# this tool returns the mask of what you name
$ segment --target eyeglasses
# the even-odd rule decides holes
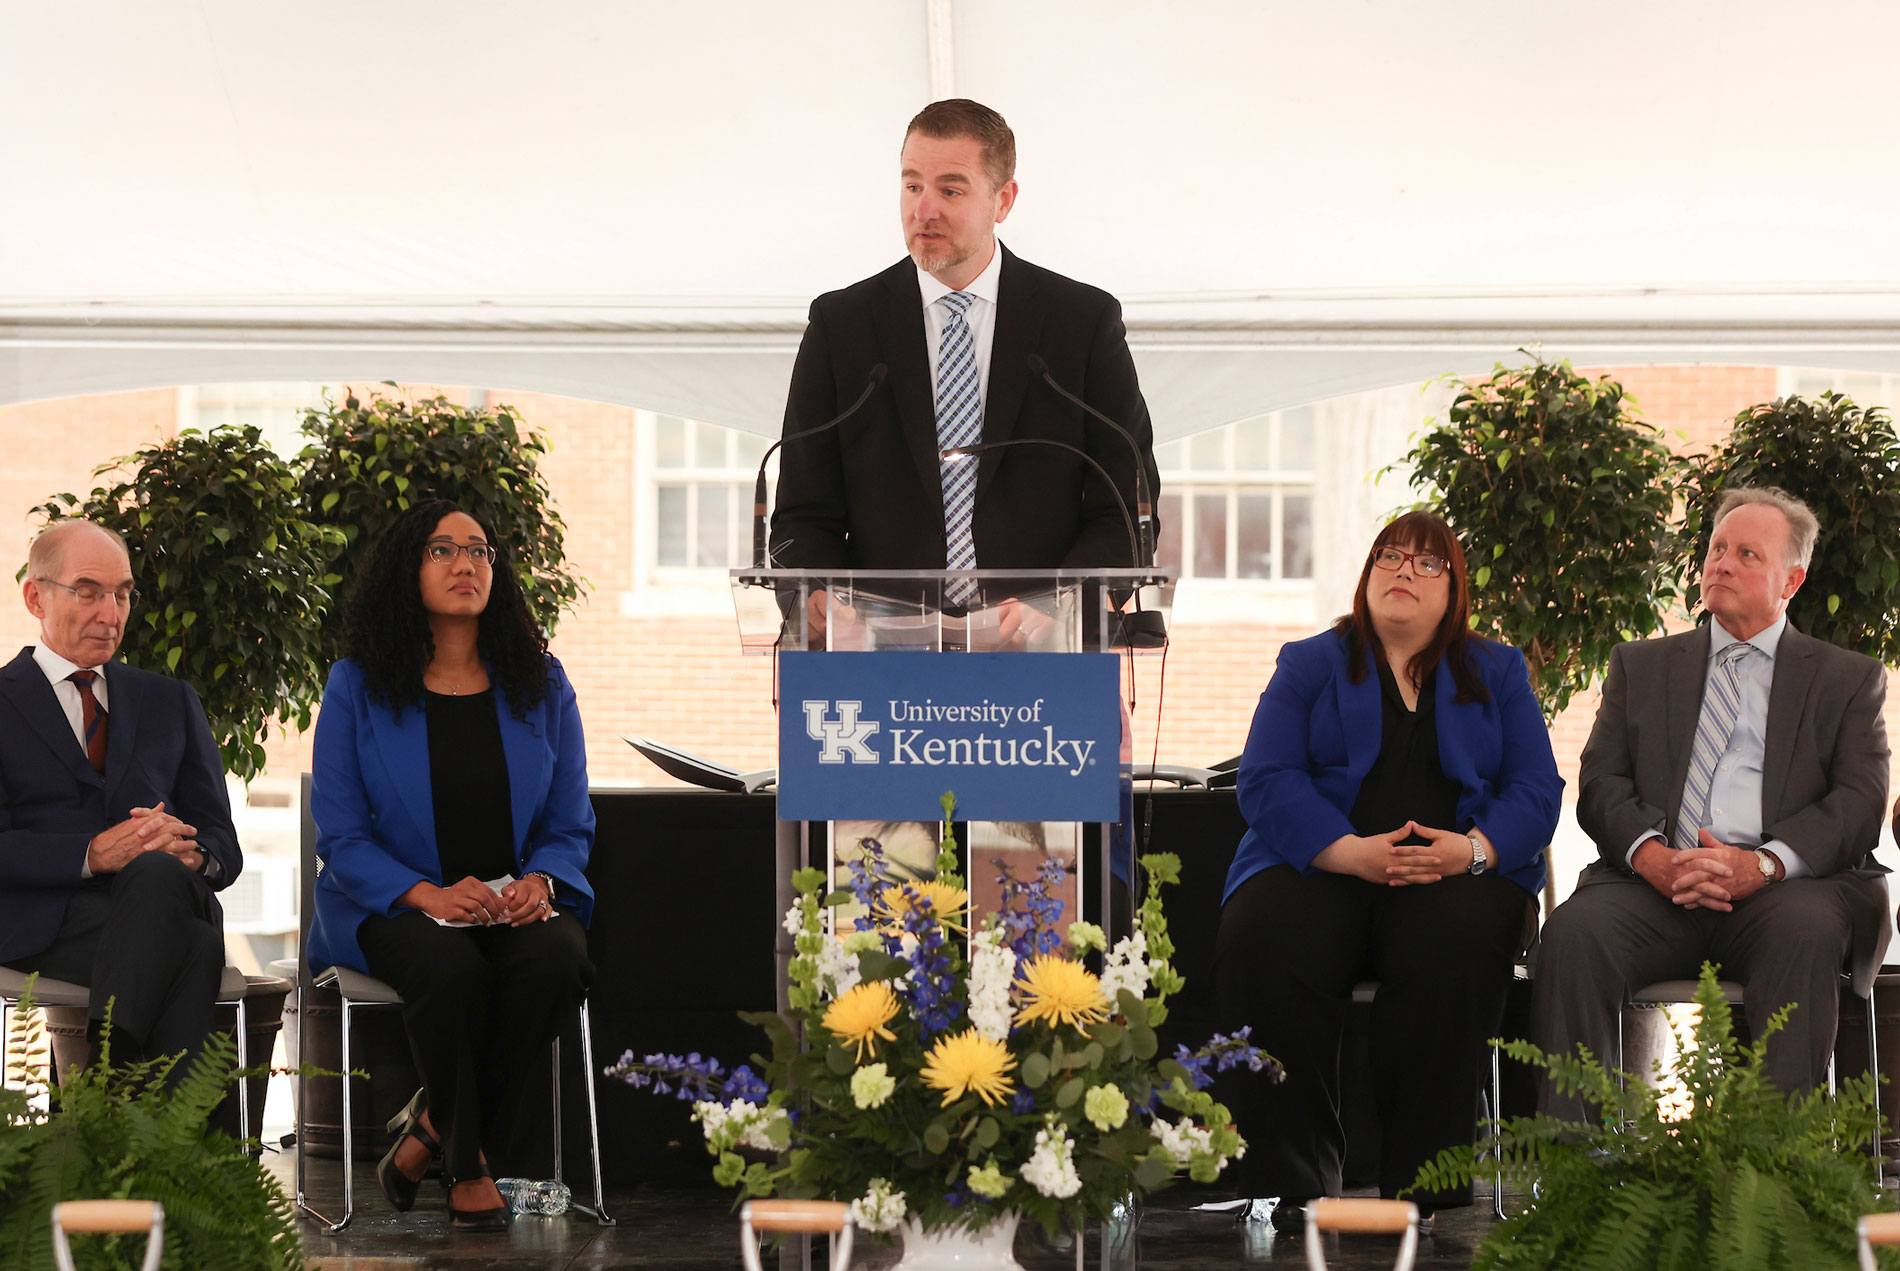
[[[498,556],[497,548],[488,544],[457,544],[447,540],[431,540],[425,544],[425,552],[428,560],[439,565],[449,565],[461,554],[465,553],[474,564],[481,567],[491,567]]]
[[[1413,552],[1386,545],[1375,550],[1372,557],[1373,564],[1384,570],[1396,572],[1408,561],[1412,562],[1418,575],[1422,577],[1435,578],[1443,575],[1447,568],[1447,561],[1442,557],[1431,553]]]
[[[108,596],[112,597],[119,608],[126,609],[136,603],[140,594],[137,589],[129,585],[114,589],[106,588],[90,581],[74,585],[43,577],[34,580],[43,584],[60,588],[72,594],[77,601],[84,605],[95,605]]]

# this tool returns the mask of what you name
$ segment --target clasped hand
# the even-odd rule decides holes
[[[1706,826],[1699,831],[1697,849],[1671,850],[1659,835],[1646,840],[1637,850],[1630,864],[1661,895],[1684,908],[1731,912],[1735,904],[1747,899],[1766,884],[1754,852],[1720,842]]]
[[[1468,836],[1461,831],[1438,829],[1409,821],[1392,831],[1371,836],[1347,835],[1333,842],[1314,859],[1317,866],[1328,871],[1351,875],[1368,882],[1392,886],[1423,885],[1468,872],[1471,861],[1471,848]],[[1401,844],[1401,840],[1416,837],[1427,840],[1421,844]]]
[[[86,864],[91,875],[103,875],[119,872],[135,857],[149,851],[162,851],[174,856],[195,873],[203,869],[204,855],[195,840],[196,828],[165,811],[165,803],[161,801],[151,808],[133,807],[128,818],[100,832],[88,845]]]
[[[553,897],[544,879],[533,875],[509,883],[499,892],[492,891],[487,884],[471,875],[447,886],[418,882],[402,900],[437,920],[487,926],[502,922],[517,927],[536,921],[544,921],[554,916]]]

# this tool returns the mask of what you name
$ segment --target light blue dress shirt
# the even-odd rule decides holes
[[[1758,847],[1772,853],[1782,863],[1784,879],[1804,876],[1810,872],[1791,846],[1779,840],[1762,841],[1762,785],[1768,710],[1778,644],[1788,622],[1785,613],[1748,642],[1756,652],[1743,658],[1735,670],[1741,694],[1740,709],[1726,749],[1718,761],[1710,789],[1710,827],[1713,835],[1724,844],[1749,849]],[[1704,694],[1720,653],[1737,640],[1717,620],[1711,619],[1709,656],[1706,664]],[[1626,863],[1632,861],[1637,848],[1650,838],[1662,836],[1659,829],[1642,833],[1626,852]]]

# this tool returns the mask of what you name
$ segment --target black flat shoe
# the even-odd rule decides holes
[[[426,1149],[430,1160],[440,1157],[442,1146],[420,1123],[419,1095],[389,1125],[396,1138],[379,1162],[376,1171],[378,1180],[385,1195],[396,1210],[406,1212],[413,1208],[422,1181],[421,1177],[411,1179],[396,1165],[396,1156],[405,1138],[413,1138]],[[427,1166],[425,1161],[424,1174],[426,1178]]]

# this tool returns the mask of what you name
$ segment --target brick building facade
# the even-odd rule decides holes
[[[740,656],[722,566],[744,516],[719,483],[754,462],[759,443],[626,408],[501,388],[477,393],[484,400],[508,400],[551,444],[544,471],[568,527],[569,559],[589,589],[579,608],[563,621],[553,643],[578,689],[586,726],[592,779],[599,784],[670,784],[621,740],[641,733],[744,770],[774,762],[770,659]],[[1169,654],[1139,659],[1135,732],[1138,761],[1156,753],[1156,708],[1163,705],[1158,750],[1161,761],[1203,765],[1237,753],[1281,643],[1310,634],[1343,607],[1363,552],[1364,529],[1325,529],[1327,506],[1360,475],[1397,458],[1429,410],[1415,394],[1386,394],[1404,418],[1368,442],[1373,463],[1343,470],[1309,454],[1252,491],[1257,512],[1278,492],[1276,536],[1306,533],[1301,565],[1289,540],[1274,550],[1272,569],[1181,586]],[[96,464],[188,425],[233,419],[264,424],[280,446],[295,446],[293,405],[315,401],[315,385],[263,393],[205,385],[0,407],[9,460],[0,473],[0,557],[17,570],[35,525],[27,511],[57,491],[88,491]],[[1789,391],[1845,386],[1865,404],[1881,400],[1887,384],[1772,367],[1607,367],[1678,449],[1700,450],[1719,438],[1738,409]],[[253,788],[263,802],[279,802],[308,764],[307,737],[273,737],[268,772]],[[1554,724],[1553,742],[1573,800],[1577,758],[1595,710],[1595,695],[1584,695]],[[1239,506],[1208,486],[1190,555],[1218,572],[1220,552],[1208,548],[1207,527]],[[0,605],[0,646],[16,648],[36,637],[32,617],[16,602]],[[1390,478],[1359,518],[1368,525],[1408,495]],[[1559,875],[1570,876],[1582,859],[1574,840],[1560,853]],[[1293,441],[1274,441],[1273,461],[1287,468]],[[1229,458],[1244,451],[1248,425],[1240,425]],[[1312,428],[1335,426],[1335,417],[1307,415]]]

